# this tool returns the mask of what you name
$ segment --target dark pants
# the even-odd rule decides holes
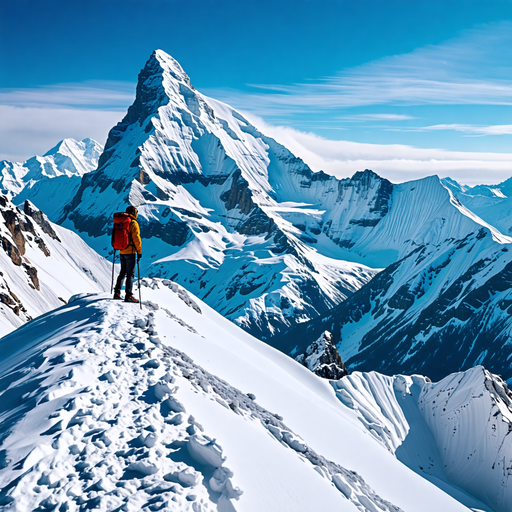
[[[136,254],[120,254],[121,266],[121,270],[117,280],[115,289],[120,292],[123,285],[123,282],[126,276],[126,283],[125,292],[127,296],[131,296],[135,271],[136,258]]]

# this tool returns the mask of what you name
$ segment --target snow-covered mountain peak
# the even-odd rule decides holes
[[[85,176],[59,222],[89,236],[89,240],[97,250],[108,254],[111,212],[125,210],[127,201],[138,208],[141,230],[148,257],[144,262],[146,275],[171,278],[191,284],[201,297],[210,295],[210,300],[255,333],[268,336],[289,322],[296,322],[338,303],[369,279],[375,272],[365,266],[347,263],[324,253],[323,246],[308,234],[309,226],[301,220],[307,205],[314,205],[313,216],[321,216],[338,194],[338,180],[323,173],[313,173],[305,163],[271,138],[265,136],[229,106],[205,96],[193,89],[187,76],[176,62],[161,50],[152,55],[139,75],[135,100],[123,120],[111,130],[96,172]],[[311,229],[318,234],[317,221],[312,220]]]
[[[61,141],[42,156],[35,156],[24,162],[16,162],[0,161],[0,188],[3,194],[12,198],[20,195],[25,188],[32,188],[36,183],[39,190],[45,180],[63,177],[69,178],[80,177],[96,169],[99,157],[103,149],[101,145],[95,140],[88,138],[78,141],[68,138]],[[22,197],[17,203],[23,202],[27,197]],[[60,198],[66,198],[66,194]],[[49,212],[48,207],[44,210]],[[55,182],[51,185],[55,187]]]
[[[176,80],[186,83],[190,87],[192,87],[189,76],[185,72],[179,63],[171,56],[162,50],[155,50],[148,62],[147,65],[152,66],[153,61],[156,60],[159,64],[163,72]]]
[[[70,138],[65,138],[44,154],[43,157],[59,154],[65,155],[70,157],[74,157],[79,154],[88,159],[92,159],[96,162],[103,149],[103,147],[96,140],[89,138],[85,138],[80,141]]]
[[[65,138],[41,157],[37,156],[33,157],[24,164],[29,170],[24,177],[24,182],[37,181],[43,177],[54,177],[63,175],[72,176],[81,176],[96,169],[98,160],[103,148],[97,141],[89,138],[80,141],[70,138]]]

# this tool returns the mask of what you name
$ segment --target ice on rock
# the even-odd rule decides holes
[[[173,414],[170,418],[166,418],[165,421],[167,424],[174,425],[179,425],[185,422],[185,416],[182,412],[177,414]],[[163,413],[162,413],[165,417],[167,415]]]
[[[115,381],[115,377],[112,371],[109,371],[99,377],[100,380],[104,380],[110,383],[114,383]]]
[[[209,480],[209,484],[211,488],[214,492],[218,492],[222,493],[225,498],[230,499],[238,499],[244,493],[238,488],[234,488],[231,479],[234,476],[232,471],[225,467],[220,467],[216,469],[213,475]]]
[[[338,490],[343,493],[346,498],[350,500],[352,496],[352,489],[350,485],[346,482],[342,475],[338,474],[336,474],[332,476],[332,480]]]
[[[146,401],[149,403],[154,403],[162,401],[166,396],[173,393],[174,391],[167,383],[163,382],[159,382],[154,385],[150,387],[146,393]],[[182,412],[180,411],[173,411],[176,412]]]
[[[134,441],[134,445],[137,446],[141,447],[146,446],[144,447],[150,448],[154,447],[157,442],[158,438],[158,437],[155,433],[151,432],[146,435],[145,436],[142,432]]]
[[[147,325],[146,320],[141,318],[137,318],[134,322],[134,326],[138,328],[144,329]]]
[[[210,465],[218,469],[224,463],[225,459],[223,455],[222,450],[215,440],[211,440],[204,436],[196,434],[193,434],[188,441],[187,446],[188,452],[193,459],[200,464]]]
[[[172,412],[177,413],[186,412],[185,406],[175,398],[171,396],[162,402],[161,406],[162,414],[165,416],[169,415]]]

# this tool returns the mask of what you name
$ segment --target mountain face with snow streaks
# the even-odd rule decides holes
[[[277,351],[248,335],[170,280],[143,279],[143,293],[146,298],[143,309],[109,300],[106,295],[84,294],[73,297],[69,304],[28,324],[0,341],[4,357],[0,363],[0,504],[10,510],[58,509],[79,510],[151,509],[192,511],[253,510],[279,511],[356,510],[425,512],[433,510],[469,511],[471,507],[486,510],[485,505],[459,496],[447,479],[442,482],[442,490],[398,461],[396,455],[373,437],[339,398],[333,386]],[[354,390],[354,402],[360,397]]]
[[[348,369],[366,371],[376,370],[386,373],[422,373],[436,380],[443,378],[447,373],[467,369],[479,364],[507,378],[512,377],[512,366],[509,359],[512,324],[510,315],[512,276],[511,253],[508,244],[496,243],[491,232],[483,228],[461,240],[448,241],[438,246],[421,246],[396,263],[388,267],[364,287],[342,304],[323,316],[296,328],[275,341],[275,346],[287,353],[294,353],[307,345],[325,330],[331,331],[340,354]]]
[[[80,234],[94,249],[106,256],[110,255],[111,212],[124,209],[129,202],[138,207],[144,249],[143,274],[174,279],[243,328],[262,339],[273,339],[292,327],[327,313],[368,282],[378,270],[396,262],[421,246],[432,247],[467,236],[484,226],[500,244],[511,240],[463,206],[437,177],[396,185],[366,169],[343,181],[322,172],[313,173],[306,164],[277,142],[261,133],[235,110],[196,91],[180,65],[160,49],[153,54],[139,76],[136,98],[124,119],[111,130],[96,171],[82,175],[80,186],[67,206],[49,217]]]
[[[512,235],[512,179],[509,179],[498,185],[482,185],[474,187],[467,187],[463,186],[448,178],[441,181],[453,192],[458,201],[481,218],[498,229],[506,235]]]

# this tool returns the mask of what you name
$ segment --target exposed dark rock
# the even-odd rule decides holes
[[[325,331],[320,338],[307,347],[305,353],[299,355],[295,359],[314,373],[321,377],[333,380],[337,380],[349,374],[343,362],[333,341],[332,335],[329,331]]]
[[[25,271],[30,279],[34,288],[39,291],[40,289],[40,285],[37,273],[37,269],[25,263],[23,263],[23,267]]]
[[[142,238],[147,239],[154,237],[160,238],[163,241],[174,246],[179,246],[185,243],[191,232],[191,231],[186,223],[170,218],[165,224],[162,224],[157,222],[153,222],[149,224],[141,224],[141,234]]]
[[[72,220],[77,231],[87,233],[91,237],[97,237],[104,233],[108,233],[112,227],[110,219],[105,216],[101,216],[95,217],[91,215],[85,216],[74,212],[69,215],[70,220]]]
[[[0,237],[3,249],[11,259],[14,265],[21,266],[22,262],[21,254],[17,247],[10,242],[7,238]]]
[[[239,233],[251,236],[254,235],[268,234],[274,232],[276,228],[275,222],[257,207],[253,212],[248,219],[240,223],[236,228]]]
[[[349,223],[349,224],[362,226],[363,227],[373,227],[377,225],[380,220],[381,219],[351,219]]]
[[[17,304],[16,303],[10,295],[4,293],[0,293],[0,302],[9,306],[13,306]]]
[[[11,234],[13,240],[21,256],[25,255],[25,239],[23,235],[22,228],[19,216],[15,210],[9,209],[2,209],[1,212],[5,222],[6,227],[8,228]],[[32,230],[33,233],[33,227]]]
[[[199,214],[195,212],[191,212],[191,211],[186,209],[177,207],[173,207],[173,210],[177,211],[179,213],[188,217],[199,219],[202,219],[202,216]]]
[[[244,214],[249,214],[254,206],[255,206],[252,200],[252,193],[249,188],[248,183],[241,175],[241,170],[236,170],[232,176],[232,181],[230,190],[222,194],[221,198],[226,204],[226,209],[230,210],[236,207]]]
[[[5,281],[1,286],[6,289],[8,293],[0,292],[0,302],[11,309],[13,313],[19,316],[21,312],[25,313],[25,317],[27,321],[31,320],[32,318],[26,314],[27,310],[16,295],[12,292]]]
[[[138,181],[143,185],[146,185],[150,183],[151,181],[149,176],[145,171],[141,169],[139,173]]]

